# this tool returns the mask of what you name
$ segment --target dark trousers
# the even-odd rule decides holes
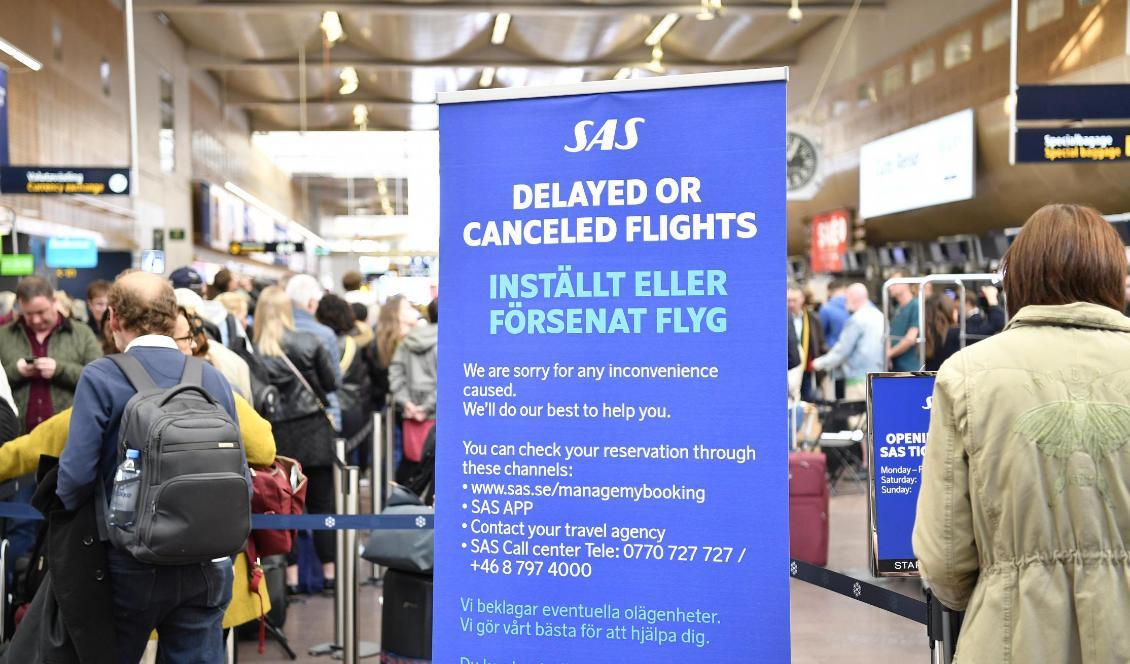
[[[183,566],[157,566],[140,563],[127,553],[112,549],[107,553],[112,588],[117,649],[114,660],[121,664],[135,664],[140,660],[154,628],[158,631],[162,663],[223,664],[225,659],[221,620],[232,596],[233,569],[231,560]]]
[[[808,402],[814,402],[818,400],[818,386],[816,386],[815,372],[805,372],[802,377],[801,390],[801,400]]]
[[[335,514],[335,503],[333,473],[337,471],[332,467],[319,467],[304,469],[308,479],[308,486],[306,500],[306,513],[311,514]],[[329,530],[314,530],[313,535],[314,545],[317,554],[322,563],[330,563],[335,561],[336,545],[335,531]]]

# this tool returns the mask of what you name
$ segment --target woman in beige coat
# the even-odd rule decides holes
[[[1122,315],[1126,254],[1115,230],[1093,209],[1071,205],[1043,207],[1030,218],[1003,259],[1004,285],[1013,318],[1003,333],[958,352],[942,366],[937,377],[913,543],[923,577],[943,605],[967,612],[954,660],[961,663],[1109,663],[1130,661],[1130,445],[1130,320]]]

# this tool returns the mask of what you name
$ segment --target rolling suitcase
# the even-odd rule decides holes
[[[822,452],[795,452],[789,454],[790,549],[792,558],[822,566],[827,564],[829,533],[828,513],[829,503],[829,489],[826,477],[826,458]]]
[[[432,576],[390,569],[386,570],[383,582],[382,635],[381,651],[386,655],[425,660],[431,660],[432,622]]]

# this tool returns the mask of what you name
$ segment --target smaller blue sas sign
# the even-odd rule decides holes
[[[925,447],[930,421],[935,372],[904,372],[869,374],[867,395],[870,429],[870,544],[872,573],[876,576],[918,576],[918,563],[913,551],[912,541]]]
[[[47,240],[45,255],[45,262],[48,268],[93,268],[98,266],[98,253],[95,241],[89,238],[73,237],[52,237]]]

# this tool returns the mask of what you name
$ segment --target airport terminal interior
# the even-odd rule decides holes
[[[0,662],[514,662],[1130,662],[1125,623],[1130,505],[1130,396],[1114,378],[1130,320],[1130,0],[0,0],[0,360],[8,381],[0,389]],[[1093,534],[1122,565],[1099,589],[1083,590],[1082,571],[1047,580],[1056,600],[1024,600],[1026,566],[1073,554]],[[998,426],[962,399],[987,400],[996,365],[1031,347],[1049,368],[1010,387],[1044,410]],[[1038,510],[1073,547],[986,568],[1012,544],[986,545],[994,532],[1037,527],[1008,510]],[[977,467],[995,432],[1040,451],[1030,461],[1007,455],[1001,471]],[[1090,297],[1107,240],[1118,293]],[[993,486],[1032,469],[1048,474],[1038,490]],[[1098,509],[1111,532],[1080,534]],[[1114,364],[1086,365],[1091,344]],[[579,612],[569,623],[549,601]],[[1066,391],[1038,401],[1061,378]]]

